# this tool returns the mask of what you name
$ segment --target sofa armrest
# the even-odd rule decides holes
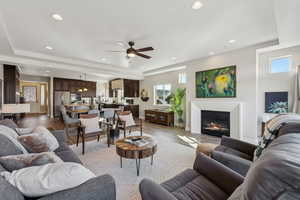
[[[139,190],[142,198],[142,200],[177,200],[174,196],[160,185],[148,179],[144,179],[140,182],[139,186]]]
[[[77,187],[67,190],[61,191],[41,198],[38,200],[116,200],[116,188],[114,179],[109,175],[103,175],[98,177],[91,179]]]
[[[229,137],[223,136],[221,140],[221,145],[234,149],[249,155],[249,156],[253,157],[254,152],[257,147],[257,146],[240,140],[234,139]]]
[[[243,176],[247,176],[246,175],[252,163],[251,161],[229,154],[222,152],[217,151],[213,151],[211,157],[215,160],[219,162],[233,170]]]
[[[220,163],[201,153],[198,153],[193,167],[196,171],[207,178],[224,191],[229,195],[231,195],[236,188],[244,181],[244,177],[243,177],[229,168]]]
[[[67,139],[65,132],[62,130],[58,130],[54,131],[51,132],[55,137],[59,143],[59,144],[66,143]]]

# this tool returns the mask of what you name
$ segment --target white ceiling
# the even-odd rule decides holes
[[[207,56],[211,52],[219,53],[267,41],[273,40],[278,38],[272,0],[201,0],[204,6],[198,10],[191,10],[193,0],[87,0],[83,1],[65,0],[28,0],[24,1],[16,0],[0,0],[0,61],[21,62],[24,70],[40,72],[35,68],[39,67],[42,71],[48,69],[61,71],[65,70],[74,71],[79,74],[85,72],[102,79],[125,76],[141,78],[144,71]],[[116,43],[121,42],[125,44],[131,40],[135,40],[137,49],[147,46],[153,46],[155,51],[146,53],[154,58],[148,60],[136,57],[128,61],[123,53],[111,53],[106,50],[121,50],[127,48]],[[65,20],[59,22],[50,18],[53,13],[59,13]],[[227,42],[232,39],[238,41],[232,45]],[[52,51],[45,49],[47,45],[54,47]],[[106,62],[102,62],[101,58],[106,58]],[[176,56],[176,60],[171,58]]]

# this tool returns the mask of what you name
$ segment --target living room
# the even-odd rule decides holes
[[[300,199],[299,149],[300,139],[300,92],[299,76],[300,57],[299,16],[300,2],[294,0],[238,1],[234,0],[138,1],[75,1],[59,0],[38,2],[32,0],[24,2],[13,0],[2,0],[0,10],[0,199],[7,200],[41,199],[104,200],[129,200],[268,199]]]

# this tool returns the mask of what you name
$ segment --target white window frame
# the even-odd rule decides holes
[[[278,74],[287,73],[291,72],[292,68],[292,55],[284,55],[286,56],[273,57],[269,58],[269,62],[268,73],[271,74]],[[272,63],[274,60],[285,59],[286,57],[289,61],[288,71],[286,72],[272,72]]]
[[[170,85],[170,92],[172,89],[172,84],[168,83],[164,84],[157,84],[153,86],[153,94],[154,100],[153,104],[157,106],[170,106],[170,104],[157,104],[156,101],[156,87],[160,85],[163,85],[165,88],[165,85]],[[166,98],[165,96],[164,99]]]
[[[187,73],[185,72],[179,72],[178,77],[178,83],[181,84],[186,84],[187,82]]]

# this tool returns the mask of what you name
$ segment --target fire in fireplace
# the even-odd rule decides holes
[[[201,131],[203,134],[207,134],[220,137],[224,135],[226,136],[230,136],[230,112],[213,111],[203,110],[201,112]]]

